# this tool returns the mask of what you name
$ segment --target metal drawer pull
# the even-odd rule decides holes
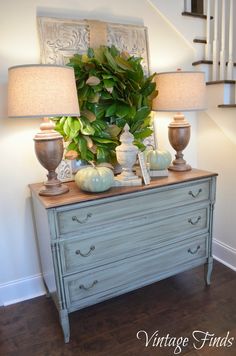
[[[198,217],[194,222],[191,217],[190,219],[189,217],[188,221],[190,224],[195,225],[201,220],[201,216],[198,216]]]
[[[83,254],[80,250],[76,250],[75,252],[76,254],[81,256],[84,257],[88,257],[91,253],[94,249],[95,251],[95,246],[94,245],[90,246],[90,247],[89,251],[85,254]]]
[[[87,291],[94,287],[98,282],[96,279],[91,285],[92,286],[87,287],[86,288],[83,284],[78,287],[81,289]]]
[[[84,222],[88,222],[87,221],[91,216],[92,218],[92,213],[88,213],[85,219],[81,220],[82,219],[79,219],[75,216],[72,217],[72,221],[76,221],[81,224],[86,223]]]
[[[189,253],[191,253],[193,255],[197,253],[200,248],[200,245],[198,245],[195,251],[192,251],[189,247],[188,252]]]
[[[190,195],[194,198],[197,198],[202,191],[201,187],[195,195],[191,190],[187,193]]]

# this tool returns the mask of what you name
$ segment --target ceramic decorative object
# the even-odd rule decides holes
[[[150,150],[147,154],[147,162],[149,163],[151,171],[152,170],[160,170],[167,169],[171,163],[172,158],[170,152],[166,150],[161,150],[155,149],[157,150]]]
[[[147,153],[146,160],[150,170],[150,177],[159,177],[168,176],[168,167],[170,166],[172,159],[170,152],[166,150],[162,150],[157,149],[153,150],[149,150]]]
[[[124,130],[120,137],[121,145],[116,147],[116,153],[117,161],[121,166],[121,173],[115,179],[116,185],[141,185],[141,179],[135,175],[132,169],[137,159],[138,149],[133,143],[134,137],[129,130],[130,129],[128,124],[124,125]]]
[[[94,166],[83,168],[78,171],[75,176],[75,181],[79,188],[82,190],[89,192],[102,192],[107,190],[110,189],[113,184],[114,180],[114,176],[113,173],[111,169],[106,167],[98,167]]]

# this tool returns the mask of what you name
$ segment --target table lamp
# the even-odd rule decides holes
[[[204,72],[194,72],[177,70],[176,72],[168,72],[158,73],[155,78],[158,95],[153,101],[152,106],[152,111],[157,111],[176,112],[172,122],[168,125],[168,132],[169,142],[176,152],[175,159],[169,169],[175,171],[186,171],[191,170],[191,166],[184,161],[182,151],[185,149],[189,142],[190,138],[190,125],[189,123],[181,112],[186,111],[195,111],[204,110],[206,107],[206,90]]]
[[[46,196],[53,196],[68,192],[68,187],[60,182],[55,171],[62,159],[64,148],[62,135],[53,130],[54,125],[49,119],[50,117],[73,116],[78,116],[80,114],[73,68],[56,65],[40,65],[27,65],[17,66],[9,68],[8,99],[8,117],[13,118],[44,118],[43,122],[40,126],[41,132],[37,133],[34,138],[36,155],[42,166],[48,170],[48,178],[39,194]]]

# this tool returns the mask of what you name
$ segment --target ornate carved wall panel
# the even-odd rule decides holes
[[[66,64],[69,58],[76,53],[85,53],[89,46],[89,22],[85,20],[78,20],[62,19],[43,17],[38,17],[39,37],[40,38],[41,54],[42,63],[57,64]],[[143,26],[116,24],[114,23],[106,23],[107,29],[107,45],[115,45],[118,49],[126,51],[132,55],[143,57],[143,66],[146,73],[148,73],[149,64],[148,55],[148,49],[147,28]]]

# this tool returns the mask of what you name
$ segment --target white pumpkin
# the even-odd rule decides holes
[[[112,185],[114,180],[114,176],[112,171],[110,168],[104,167],[100,167],[93,166],[89,167],[83,168],[78,171],[75,176],[75,181],[79,188],[82,190],[89,192],[102,192],[107,190],[111,188]]]
[[[161,170],[166,169],[170,166],[172,159],[170,152],[166,150],[161,150],[155,149],[157,150],[150,150],[147,154],[147,162],[149,163],[151,171],[152,170]]]

